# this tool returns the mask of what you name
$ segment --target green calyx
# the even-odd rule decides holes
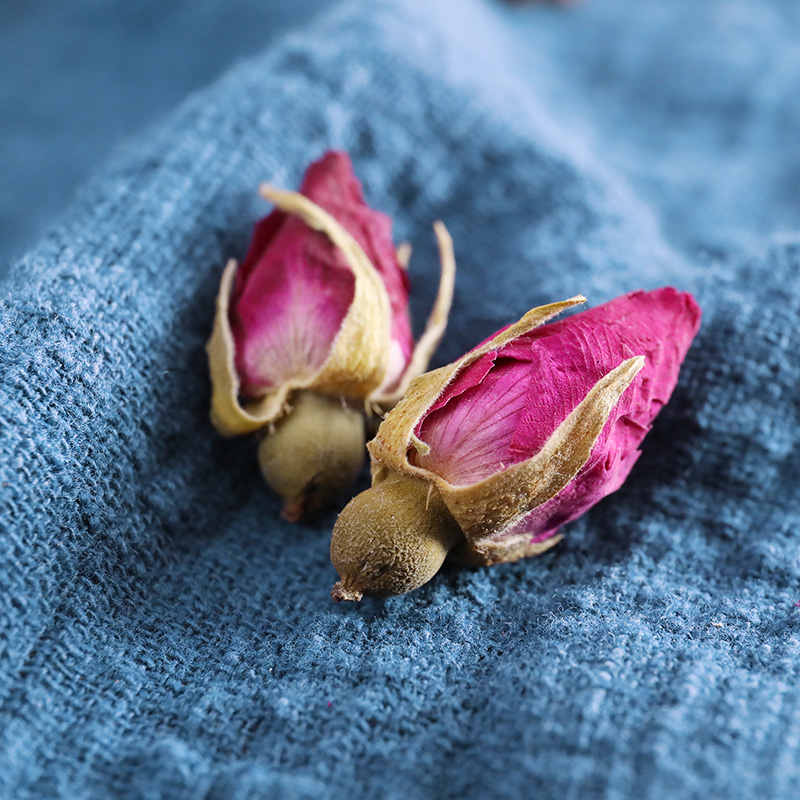
[[[354,480],[362,466],[365,454],[365,430],[363,413],[345,403],[341,398],[325,396],[311,391],[300,391],[292,397],[292,409],[277,421],[266,433],[258,447],[258,457],[261,470],[268,483],[284,500],[283,517],[293,522],[313,516],[334,502],[337,498]]]
[[[464,538],[461,530],[445,506],[437,490],[427,482],[398,475],[359,494],[343,510],[334,527],[331,545],[331,559],[341,579],[332,589],[333,601],[359,600],[364,596],[386,597],[406,593],[423,585],[437,573],[450,549]]]

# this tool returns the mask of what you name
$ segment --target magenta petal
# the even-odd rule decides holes
[[[645,355],[645,367],[616,407],[616,414],[634,422],[642,434],[631,437],[629,427],[620,428],[612,438],[628,446],[637,447],[660,408],[668,401],[677,381],[679,367],[699,326],[700,310],[691,296],[667,287],[649,292],[638,291],[623,296],[603,305],[535,330],[531,335],[533,347],[546,349],[559,369],[532,384],[533,395],[516,433],[511,449],[525,459],[538,451],[550,435],[597,381],[626,359],[636,355]]]
[[[288,380],[311,377],[323,366],[353,298],[354,277],[348,265],[324,235],[309,229],[297,219],[287,219],[261,260],[250,269],[243,270],[247,282],[237,287],[236,302],[230,317],[242,394],[253,397]]]
[[[535,455],[596,382],[633,355],[645,355],[645,366],[615,408],[582,471],[560,494],[531,514],[528,531],[536,538],[544,537],[620,485],[638,456],[637,449],[659,409],[667,402],[677,380],[678,369],[699,326],[700,310],[690,295],[667,288],[648,292],[634,292],[606,304],[534,330],[510,342],[497,353],[490,353],[463,369],[417,426],[416,435],[431,447],[431,452],[418,458],[419,465],[437,473],[453,485],[468,485]]]
[[[435,409],[427,415],[418,435],[430,448],[428,455],[418,455],[418,465],[444,477],[454,486],[473,483],[496,472],[516,428],[527,398],[530,373],[527,363],[491,352],[473,364],[456,379],[446,399],[436,405]]]

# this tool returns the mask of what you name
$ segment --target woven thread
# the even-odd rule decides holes
[[[800,793],[800,547],[798,503],[800,239],[776,233],[799,202],[782,194],[782,179],[756,185],[759,164],[773,178],[780,151],[790,159],[790,87],[800,81],[796,44],[778,84],[753,80],[760,64],[727,57],[740,29],[716,27],[710,11],[680,0],[650,19],[620,0],[568,13],[505,10],[480,0],[351,3],[189,99],[164,125],[118,156],[80,195],[56,228],[17,266],[0,310],[0,665],[0,795],[7,797],[275,798],[786,797]],[[419,328],[435,291],[437,262],[429,223],[441,217],[455,238],[459,272],[452,322],[436,362],[443,364],[532,306],[584,292],[594,305],[633,288],[670,284],[695,292],[706,314],[671,404],[660,415],[628,484],[566,530],[566,541],[540,559],[475,572],[450,568],[413,595],[343,609],[330,603],[329,516],[314,527],[287,525],[257,472],[253,441],[218,438],[207,420],[209,388],[203,351],[222,265],[245,251],[253,221],[267,210],[255,191],[261,181],[295,188],[306,164],[331,145],[349,150],[370,202],[396,218],[396,240],[411,239],[415,318]],[[788,43],[798,30],[797,14],[772,3],[732,2],[763,54]],[[690,81],[699,39],[683,40],[691,9],[693,24],[716,31],[703,81]],[[745,131],[713,165],[711,143]],[[605,94],[590,103],[598,68],[605,67]],[[697,164],[695,207],[687,198],[690,165]],[[739,207],[722,192],[752,184]],[[691,114],[702,97],[723,98],[699,116]],[[582,103],[588,136],[573,125]],[[704,81],[728,79],[716,93]]]

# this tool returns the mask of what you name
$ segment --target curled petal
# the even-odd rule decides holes
[[[412,380],[404,397],[381,425],[374,440],[367,445],[373,459],[373,478],[379,482],[389,469],[410,477],[431,480],[431,472],[409,462],[408,450],[419,442],[414,432],[422,418],[445,390],[457,377],[461,371],[478,360],[483,355],[503,347],[506,343],[543,324],[566,309],[587,302],[583,296],[578,295],[565,301],[542,306],[531,310],[516,323],[508,327],[452,364],[424,374]],[[423,451],[427,445],[421,444]]]
[[[469,486],[454,487],[439,477],[434,481],[448,507],[477,555],[482,556],[486,564],[515,560],[541,551],[541,541],[532,541],[527,531],[508,538],[507,532],[534,510],[553,498],[575,477],[587,461],[619,399],[645,365],[644,356],[638,356],[627,360],[599,381],[547,441],[543,448],[531,458]],[[528,545],[534,546],[528,553]]]
[[[312,229],[299,216],[276,210],[256,224],[252,246],[237,272],[230,304],[230,323],[236,349],[235,362],[241,383],[240,394],[249,399],[263,396],[288,381],[294,381],[316,374],[328,358],[336,336],[352,303],[355,289],[355,277],[343,253],[336,248],[328,237]]]

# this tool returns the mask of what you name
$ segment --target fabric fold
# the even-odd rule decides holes
[[[485,0],[349,2],[192,96],[161,125],[121,152],[78,196],[56,226],[15,268],[0,307],[0,790],[18,798],[135,796],[138,789],[184,797],[275,789],[276,796],[517,797],[535,788],[543,796],[793,796],[800,787],[797,585],[800,580],[796,480],[800,239],[785,233],[753,256],[704,252],[660,231],[677,186],[631,189],[625,162],[595,146],[601,95],[580,129],[551,100],[570,72],[557,47],[542,53],[548,68],[535,80],[515,60],[524,20],[566,45],[572,16],[582,37],[626,27],[626,3],[512,10]],[[412,242],[413,325],[419,335],[439,281],[429,221],[442,218],[454,242],[460,272],[448,331],[432,367],[452,361],[478,340],[532,307],[580,293],[594,306],[631,290],[669,284],[697,295],[705,321],[670,404],[660,415],[627,486],[572,525],[568,545],[533,562],[474,572],[452,570],[416,595],[346,611],[328,604],[330,520],[290,530],[256,473],[252,445],[220,439],[207,420],[209,392],[204,355],[220,273],[228,258],[244,259],[252,224],[264,212],[258,184],[296,186],[306,164],[330,147],[347,150],[369,200],[395,219],[397,240]],[[623,65],[636,98],[636,69],[659,32],[644,24]],[[720,136],[729,129],[727,111],[711,109],[708,123]],[[710,241],[728,228],[709,218],[704,231]],[[638,144],[654,162],[661,151],[655,140]],[[783,94],[800,75],[789,58]],[[667,104],[650,112],[669,125]]]

